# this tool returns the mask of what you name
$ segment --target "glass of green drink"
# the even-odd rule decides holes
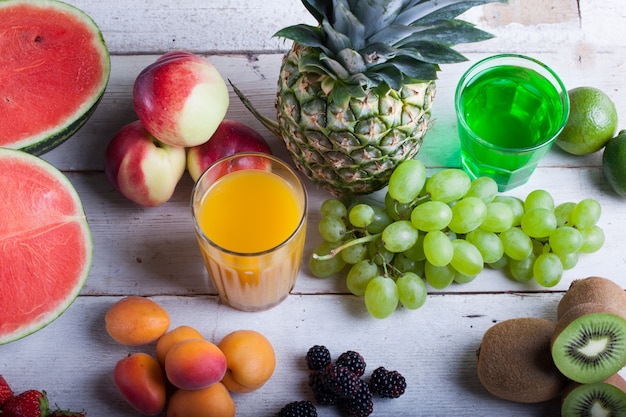
[[[499,191],[509,190],[527,182],[542,157],[546,154],[565,125],[569,114],[569,101],[566,88],[553,70],[533,58],[514,54],[500,54],[481,60],[468,69],[458,84],[455,97],[455,109],[457,114],[462,166],[473,178],[487,176],[492,178],[498,183]]]

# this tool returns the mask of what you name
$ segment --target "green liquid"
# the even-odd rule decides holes
[[[466,85],[460,100],[459,110],[473,134],[484,141],[477,140],[463,127],[459,124],[463,164],[475,177],[486,175],[493,177],[499,184],[501,191],[516,186],[526,181],[539,160],[550,146],[540,151],[534,151],[535,147],[550,141],[560,130],[564,121],[562,97],[552,83],[533,70],[509,65],[504,65],[488,69],[478,74]]]

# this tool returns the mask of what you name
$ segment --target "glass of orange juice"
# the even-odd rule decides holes
[[[221,299],[234,308],[245,311],[261,311],[275,306],[285,299],[294,286],[302,260],[305,240],[307,216],[307,195],[303,184],[295,172],[286,164],[276,157],[262,153],[238,153],[215,162],[198,179],[192,191],[192,213],[196,235],[208,274]]]

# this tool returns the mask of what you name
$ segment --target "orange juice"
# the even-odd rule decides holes
[[[199,178],[193,190],[192,203],[196,234],[209,278],[223,301],[239,310],[250,311],[264,310],[276,305],[284,300],[295,284],[302,259],[305,240],[307,213],[307,200],[305,188],[295,173],[283,162],[271,156],[254,154],[254,158],[266,159],[268,164],[256,164],[263,169],[241,169],[242,164],[246,154],[229,157],[215,163]]]

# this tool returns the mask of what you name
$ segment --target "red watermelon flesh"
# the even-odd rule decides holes
[[[21,338],[50,323],[69,307],[79,293],[88,276],[92,258],[92,243],[90,231],[79,196],[66,176],[48,163],[35,156],[16,150],[0,149],[0,344]]]
[[[55,0],[10,0],[0,2],[0,110],[0,146],[22,150],[39,155],[57,146],[76,132],[92,114],[104,93],[110,75],[110,60],[107,48],[97,25],[85,14],[74,7]]]

